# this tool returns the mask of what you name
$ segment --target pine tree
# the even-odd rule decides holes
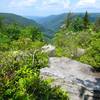
[[[94,30],[97,32],[99,32],[100,30],[100,17],[98,17],[95,22]]]
[[[32,38],[33,41],[40,40],[38,41],[43,41],[43,35],[41,31],[36,27],[33,27],[31,28]]]
[[[0,30],[2,30],[3,23],[2,20],[3,22],[3,17],[1,15],[0,17]]]
[[[83,25],[85,29],[87,29],[89,25],[89,16],[87,10],[83,18]]]
[[[65,22],[66,28],[70,28],[69,27],[72,23],[74,17],[73,13],[69,12],[67,15],[67,19],[66,17]]]

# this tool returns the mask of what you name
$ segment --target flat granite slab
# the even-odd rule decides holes
[[[60,57],[50,57],[49,60],[49,67],[44,68],[40,70],[41,74],[41,75],[44,79],[50,77],[54,79],[53,84],[52,82],[52,86],[62,86],[60,87],[67,91],[68,91],[70,96],[70,100],[100,100],[100,72],[97,72],[99,73],[92,71],[94,70],[90,65],[84,64],[74,60],[68,59],[70,58]]]

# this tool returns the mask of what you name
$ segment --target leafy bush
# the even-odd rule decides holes
[[[55,44],[57,49],[56,50],[56,55],[59,56],[66,56],[71,58],[75,58],[73,59],[77,58],[77,49],[80,48],[86,48],[87,47],[89,43],[91,38],[91,34],[93,33],[84,31],[80,32],[73,32],[67,31],[61,32],[61,31],[57,33],[56,34],[56,35],[54,39],[54,46]]]
[[[17,41],[12,41],[11,45],[10,46],[11,49],[9,50],[23,50],[21,51],[26,50],[30,50],[33,51],[31,50],[35,51],[34,50],[39,48],[43,46],[45,44],[42,42],[38,41],[34,42],[29,38],[24,38],[20,37]]]
[[[100,52],[99,54],[100,50],[100,40],[99,36],[100,38],[100,33],[94,33],[92,37],[91,41],[88,48],[87,49],[87,53],[83,56],[80,58],[81,59],[79,60],[83,62],[91,65],[98,70],[100,70]]]
[[[0,51],[4,51],[9,50],[9,44],[10,40],[7,36],[2,33],[0,33]]]
[[[37,27],[30,27],[30,32],[32,35],[32,41],[43,41],[43,35],[39,30]]]
[[[34,63],[34,67],[39,69],[45,67],[49,66],[48,65],[48,55],[47,54],[42,52],[36,51],[34,54],[34,59],[33,57]]]
[[[78,60],[84,63],[85,63],[89,64],[95,68],[95,69],[100,70],[100,53],[99,55],[100,49],[100,32],[97,32],[97,33],[89,29],[89,30],[77,32],[71,32],[67,30],[63,30],[63,31],[61,30],[57,33],[56,34],[54,39],[54,43],[56,46],[56,56],[63,56],[70,57],[70,58]],[[77,53],[77,50],[78,48],[81,48],[85,50],[85,54],[80,56],[81,57],[77,56],[78,51]]]
[[[64,92],[58,87],[51,88],[50,83],[49,85],[48,80],[46,81],[40,79],[40,75],[39,69],[44,67],[47,66],[48,62],[48,56],[45,54],[39,51],[35,53],[35,54],[33,57],[34,52],[28,51],[11,51],[7,52],[4,52],[6,53],[1,52],[0,61],[0,99],[3,100],[3,99],[6,100],[12,99],[13,100],[21,100],[19,99],[26,100],[56,100],[54,99],[61,100],[68,100],[68,94]]]
[[[7,28],[5,30],[6,33],[9,38],[9,39],[14,40],[18,40],[19,36],[21,32],[20,27],[18,25],[14,24],[7,26]]]
[[[95,22],[94,26],[94,30],[97,32],[100,32],[100,17],[98,17]]]

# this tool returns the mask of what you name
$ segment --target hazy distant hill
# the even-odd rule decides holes
[[[46,40],[47,40],[52,37],[51,33],[54,33],[52,31],[48,29],[43,27],[43,26],[39,24],[35,21],[32,19],[26,18],[15,14],[7,13],[0,13],[0,17],[4,18],[3,19],[3,23],[6,24],[11,24],[16,23],[21,26],[23,27],[24,26],[34,26],[39,28],[39,30],[43,32]]]
[[[0,16],[4,18],[3,19],[4,24],[10,24],[17,23],[18,25],[25,26],[29,26],[30,25],[38,27],[45,35],[45,36],[50,37],[51,37],[50,33],[54,33],[52,31],[48,29],[43,27],[41,23],[41,25],[32,19],[23,17],[15,14],[7,13],[0,13]]]
[[[58,15],[53,15],[46,17],[31,17],[33,16],[29,17],[27,17],[34,20],[46,29],[48,29],[52,31],[53,33],[57,31],[58,29],[59,31],[60,26],[63,24],[65,19],[67,15],[66,13]],[[93,13],[89,14],[90,17],[89,18],[91,22],[94,22],[98,16],[99,17],[100,17],[100,13]],[[84,15],[84,13],[74,13],[75,17],[80,16],[78,17],[83,17]]]
[[[65,19],[67,15],[66,13],[58,15],[53,15],[46,17],[32,17],[30,16],[26,18],[15,14],[5,13],[0,13],[0,16],[4,17],[4,18],[3,22],[7,24],[16,23],[22,26],[26,26],[31,25],[39,27],[40,30],[45,33],[47,37],[52,37],[55,32],[59,30],[60,26],[63,24]],[[91,15],[90,13],[90,18],[89,18],[93,23],[97,17],[100,16],[100,13],[92,13]],[[82,13],[76,13],[73,15],[83,17],[84,14]]]
[[[35,21],[21,16],[15,14],[5,13],[0,13],[0,17],[1,15],[3,17],[3,21],[5,24],[9,24],[16,23],[22,26],[32,25],[36,25],[34,26],[38,25]]]
[[[34,20],[41,25],[46,29],[50,30],[51,35],[52,34],[59,29],[60,26],[62,25],[65,18],[66,14],[63,14],[59,15],[53,15],[46,17],[27,17]]]

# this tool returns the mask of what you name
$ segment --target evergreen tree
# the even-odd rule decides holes
[[[72,23],[71,30],[75,32],[80,31],[84,30],[83,29],[83,23],[82,18],[78,17],[74,19]]]
[[[94,30],[97,32],[99,32],[100,30],[100,17],[98,17],[95,22]]]
[[[0,30],[1,32],[3,27],[3,23],[2,20],[3,22],[3,17],[1,15],[0,18]]]
[[[16,24],[11,24],[13,25],[8,25],[8,27],[6,29],[6,33],[8,37],[12,40],[18,40],[19,36],[21,32],[20,27]]]
[[[31,27],[32,40],[33,41],[38,41],[36,40],[43,41],[43,35],[39,30],[37,27]]]
[[[66,28],[70,28],[69,27],[71,24],[73,20],[73,16],[74,18],[73,13],[69,12],[67,15],[67,19],[66,17],[65,22]]]
[[[89,25],[89,16],[87,10],[83,18],[83,25],[85,29],[87,29]]]

